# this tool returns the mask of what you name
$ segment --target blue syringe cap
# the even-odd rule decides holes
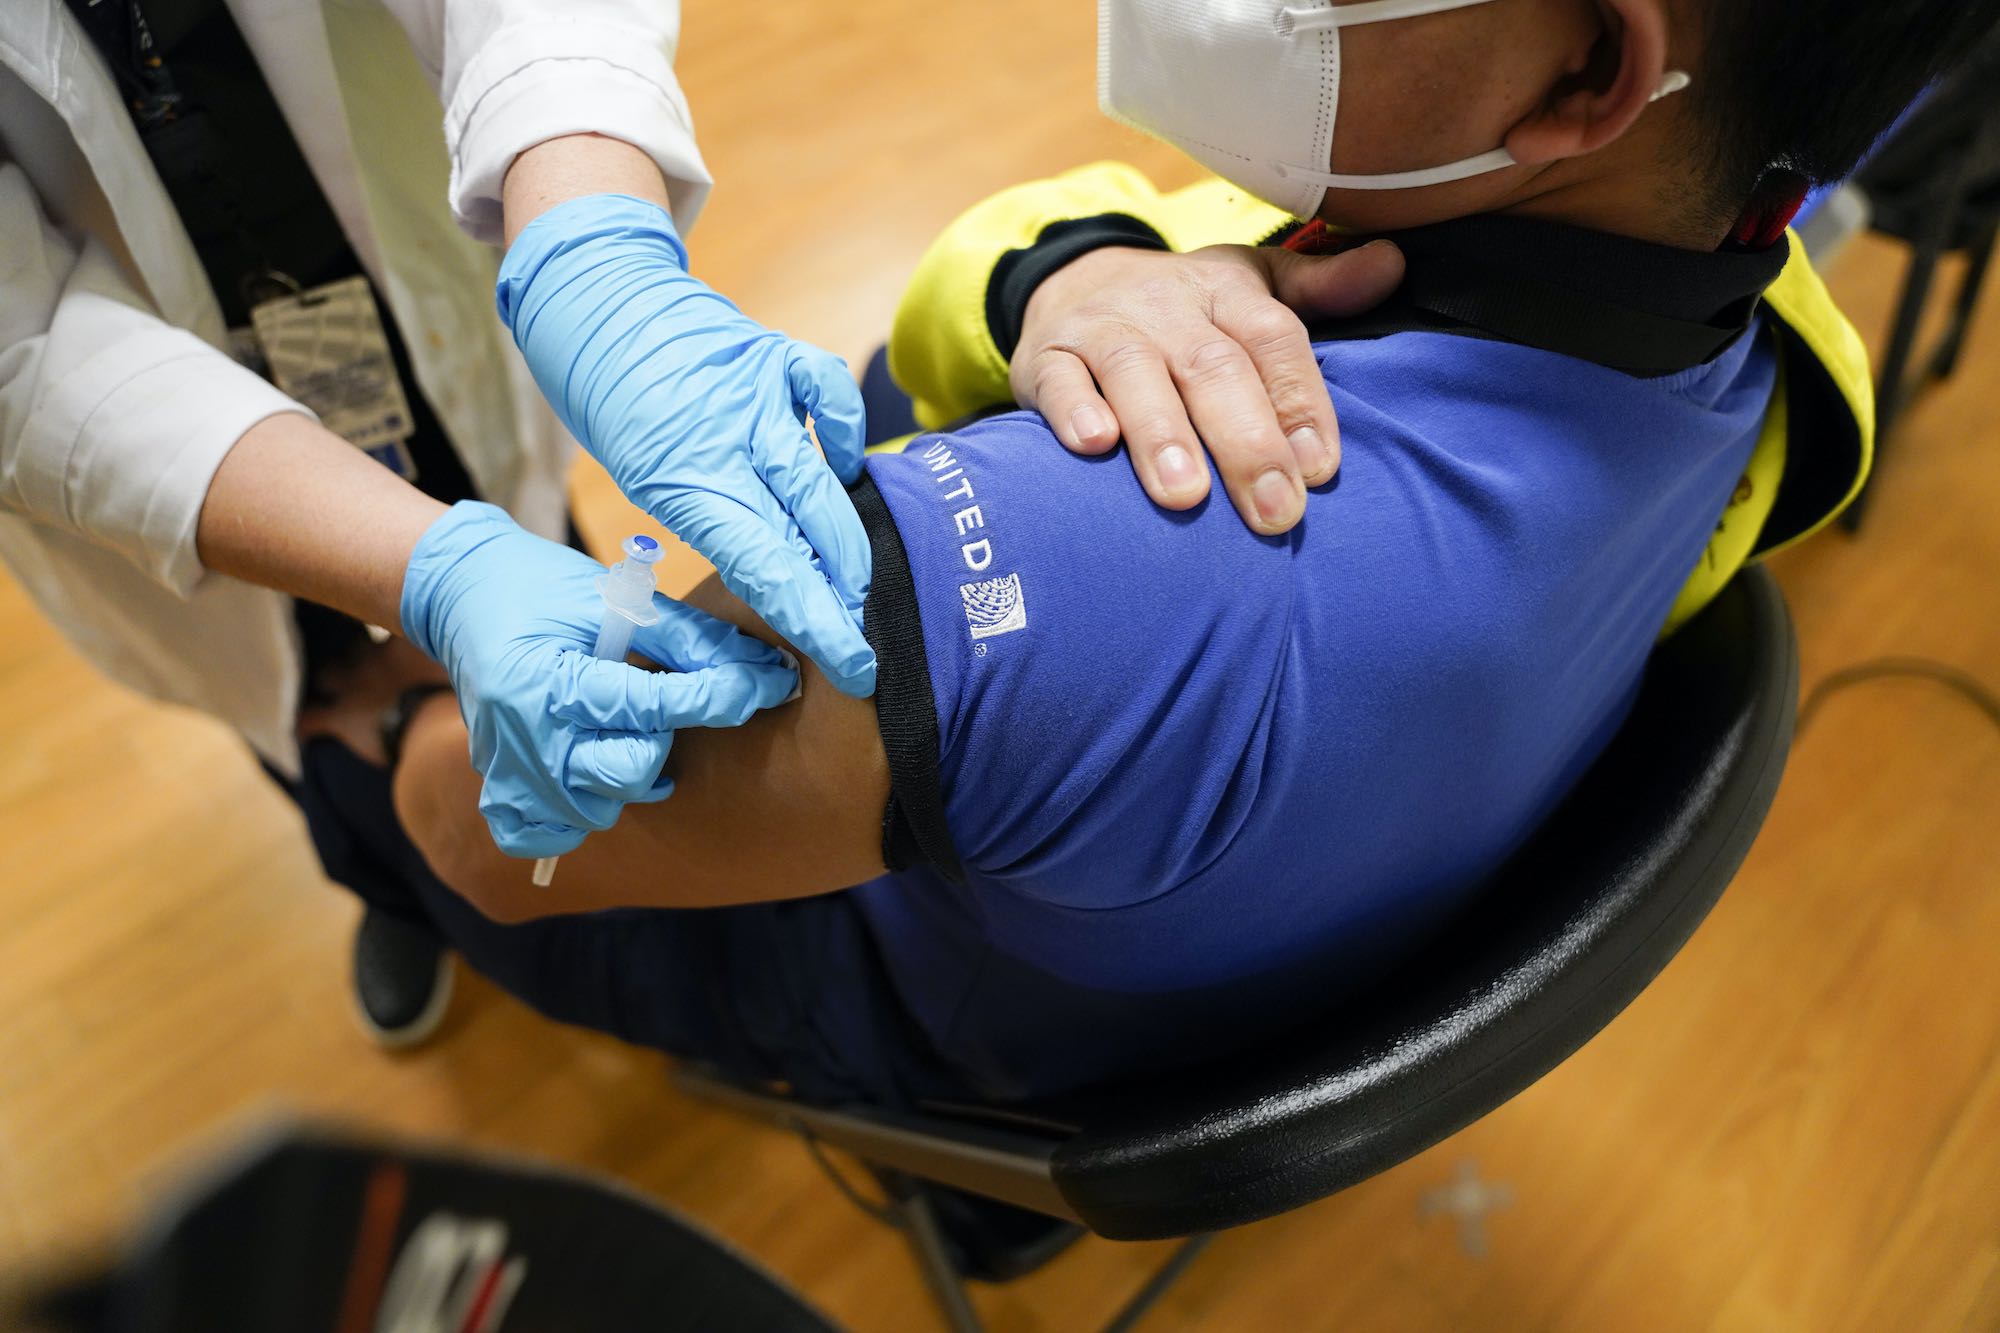
[[[625,556],[644,564],[652,564],[660,559],[663,553],[662,545],[655,539],[642,533],[627,538],[622,547]]]

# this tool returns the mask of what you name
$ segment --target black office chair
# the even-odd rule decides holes
[[[1402,966],[1390,981],[1261,1050],[1056,1106],[986,1110],[934,1106],[912,1114],[864,1106],[816,1107],[694,1067],[679,1072],[681,1087],[854,1153],[879,1176],[955,1333],[980,1329],[917,1178],[1072,1220],[1119,1241],[1193,1237],[1107,1327],[1124,1330],[1164,1291],[1212,1233],[1299,1208],[1394,1166],[1496,1109],[1568,1057],[1627,1006],[1687,941],[1742,863],[1774,797],[1791,740],[1797,693],[1797,651],[1783,596],[1768,571],[1750,568],[1654,655],[1632,715],[1581,784],[1448,932]]]

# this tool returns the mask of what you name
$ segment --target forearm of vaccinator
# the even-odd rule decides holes
[[[543,213],[570,199],[596,194],[624,194],[669,208],[667,185],[657,164],[643,151],[619,139],[596,134],[576,134],[545,141],[516,156],[503,183],[504,237],[510,247],[519,232]]]
[[[370,623],[400,630],[400,601],[405,570],[418,539],[446,508],[305,415],[283,412],[260,421],[241,436],[217,469],[202,507],[197,534],[198,553],[205,568],[332,607]]]

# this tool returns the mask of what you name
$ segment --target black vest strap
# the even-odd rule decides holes
[[[1408,261],[1406,282],[1382,307],[1354,319],[1322,322],[1311,330],[1317,340],[1350,340],[1418,330],[1445,332],[1536,347],[1644,377],[1689,370],[1714,358],[1751,325],[1761,293],[1781,272],[1790,250],[1784,242],[1761,251],[1689,251],[1535,219],[1482,215],[1392,234]]]

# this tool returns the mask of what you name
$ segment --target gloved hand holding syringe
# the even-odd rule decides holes
[[[628,805],[666,800],[674,788],[664,771],[676,732],[688,728],[734,727],[796,695],[800,682],[795,660],[716,617],[651,591],[650,563],[662,553],[649,539],[636,539],[626,548],[633,556],[616,575],[582,552],[528,532],[497,506],[469,500],[453,505],[423,533],[407,564],[400,608],[403,630],[413,645],[445,667],[454,682],[472,766],[482,776],[478,807],[500,851],[528,860],[571,852],[592,831],[609,829]],[[649,671],[622,661],[628,646],[665,670]]]
[[[626,558],[612,565],[596,582],[604,602],[604,614],[592,653],[595,658],[622,662],[628,654],[635,627],[656,623],[661,616],[652,599],[657,586],[654,567],[663,554],[659,541],[643,534],[627,537],[622,547]],[[559,858],[551,856],[535,860],[531,881],[538,887],[550,886]]]

